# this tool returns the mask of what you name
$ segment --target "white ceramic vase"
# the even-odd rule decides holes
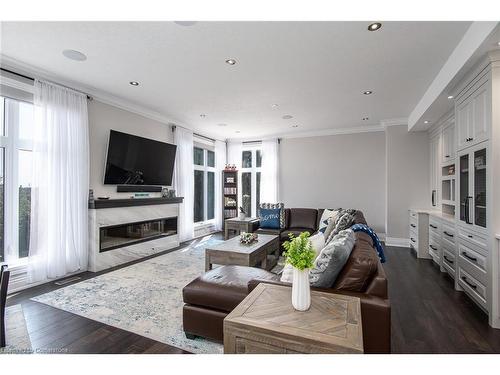
[[[292,304],[295,309],[299,311],[307,311],[309,308],[311,303],[310,292],[309,273],[309,269],[300,270],[296,268],[293,268],[292,298]]]

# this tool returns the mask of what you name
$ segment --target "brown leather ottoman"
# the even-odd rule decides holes
[[[183,299],[185,304],[183,308],[183,329],[188,338],[200,336],[221,342],[223,341],[223,319],[249,294],[248,283],[255,279],[266,280],[279,280],[279,276],[270,272],[258,268],[238,266],[222,266],[205,273],[191,282],[183,288]]]

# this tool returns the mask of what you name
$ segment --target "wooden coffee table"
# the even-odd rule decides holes
[[[277,235],[271,235],[259,234],[258,240],[249,245],[241,244],[238,236],[212,247],[206,248],[205,253],[205,271],[212,269],[212,264],[225,265],[236,265],[256,267],[256,266],[268,270],[272,269],[276,264],[279,257],[279,240]]]
[[[224,353],[240,354],[247,353],[263,354],[308,353],[316,354],[339,353],[363,353],[363,341],[360,299],[356,297],[315,291],[311,291],[311,306],[309,310],[304,312],[296,311],[291,304],[291,287],[261,283],[224,319]]]
[[[224,235],[224,239],[227,240],[229,239],[229,231],[233,231],[239,234],[242,232],[252,233],[257,226],[259,222],[259,218],[247,218],[241,219],[237,217],[235,218],[225,219]]]

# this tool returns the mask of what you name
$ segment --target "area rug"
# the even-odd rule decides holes
[[[6,347],[0,349],[0,354],[25,354],[32,353],[31,343],[25,320],[24,312],[21,305],[20,304],[12,306],[6,308],[6,314],[5,318],[6,328]]]
[[[32,300],[38,302],[150,338],[193,353],[216,354],[223,352],[223,345],[202,339],[190,340],[185,337],[182,327],[182,309],[183,305],[182,290],[185,285],[204,272],[205,263],[204,261],[205,247],[222,241],[211,236],[207,236],[179,250],[160,256],[90,279],[32,298]]]

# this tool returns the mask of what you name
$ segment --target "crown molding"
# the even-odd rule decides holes
[[[380,121],[381,126],[382,126],[385,128],[392,126],[395,126],[408,125],[408,118],[395,118],[391,119],[385,119]]]
[[[75,81],[62,78],[55,74],[43,69],[25,63],[0,53],[0,66],[4,67],[17,72],[23,74],[39,79],[50,81],[86,93],[94,99],[102,103],[107,104],[126,111],[134,113],[143,117],[169,125],[176,124],[188,129],[193,130],[193,128],[173,118],[164,115],[156,111],[128,100],[111,94],[107,92],[90,86],[84,85]]]

